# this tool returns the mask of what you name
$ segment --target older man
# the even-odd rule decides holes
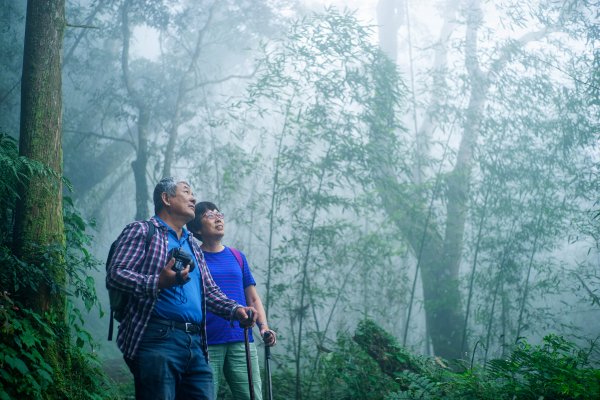
[[[119,327],[117,342],[134,377],[136,399],[211,399],[215,398],[212,380],[212,373],[208,361],[205,326],[207,310],[230,321],[235,319],[247,325],[253,325],[257,314],[255,309],[243,306],[225,296],[214,282],[208,270],[201,250],[187,230],[182,227],[195,217],[195,200],[191,187],[187,182],[170,177],[161,180],[155,187],[153,197],[156,215],[146,222],[139,221],[129,224],[120,235],[108,268],[107,287],[118,289],[130,294],[127,309]],[[173,269],[176,260],[169,255],[175,249],[188,254],[192,262],[185,262],[185,268],[179,272]],[[153,224],[155,232],[146,251],[145,243],[149,224]],[[248,317],[250,310],[255,319]]]

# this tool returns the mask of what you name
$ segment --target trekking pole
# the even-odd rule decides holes
[[[272,386],[270,366],[271,353],[270,352],[270,346],[265,345],[265,369],[266,381],[267,399],[272,400]],[[266,341],[271,332],[266,331],[264,335],[264,341]]]
[[[252,368],[250,352],[249,341],[249,327],[245,327],[244,330],[245,349],[246,355],[247,370],[248,376],[250,395],[250,399],[253,400],[255,399],[253,384],[252,373]],[[248,313],[248,318],[252,320],[252,313],[250,310]]]

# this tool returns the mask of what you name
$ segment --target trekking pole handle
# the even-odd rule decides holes
[[[248,321],[252,321],[253,317],[253,311],[249,309],[247,311],[247,319]]]
[[[270,331],[266,331],[263,336],[263,341],[266,342],[269,336],[273,335],[272,334]],[[265,354],[267,358],[270,358],[270,346],[265,345]]]

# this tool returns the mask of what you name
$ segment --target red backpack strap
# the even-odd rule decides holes
[[[236,259],[239,265],[243,272],[243,265],[244,265],[242,257],[240,251],[232,247],[229,247],[229,248]]]

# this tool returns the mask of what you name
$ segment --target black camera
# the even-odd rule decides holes
[[[172,270],[179,272],[183,271],[187,265],[190,265],[190,272],[192,272],[195,266],[192,256],[181,248],[173,248],[169,253],[168,260],[175,257],[175,262],[173,266],[172,265]]]

